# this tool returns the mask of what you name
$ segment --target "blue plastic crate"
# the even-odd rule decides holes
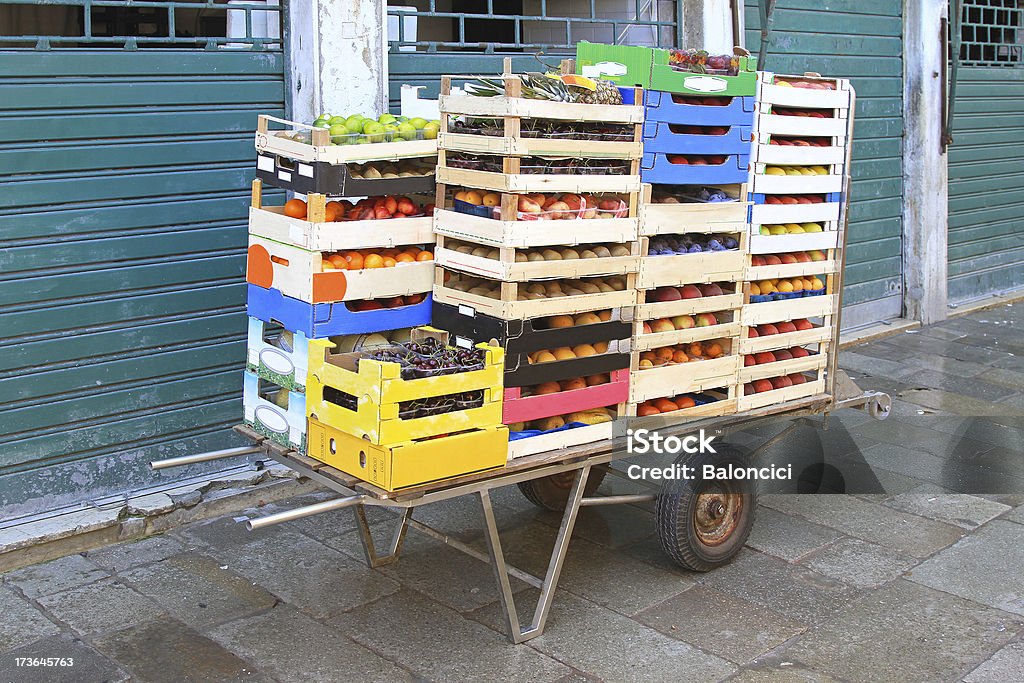
[[[292,332],[301,332],[310,338],[324,338],[335,335],[364,334],[430,324],[432,302],[432,296],[428,294],[422,302],[397,308],[358,312],[349,311],[343,302],[312,304],[286,296],[276,289],[268,289],[249,284],[248,288],[248,315],[269,322],[276,322]]]
[[[626,87],[618,86],[617,88],[621,95],[623,105],[635,105],[635,94],[634,87]]]
[[[841,192],[834,192],[830,193],[826,193],[825,199],[825,203],[839,203],[843,201],[842,194]],[[766,194],[762,193],[752,193],[748,193],[749,198],[748,200],[755,204],[764,204],[766,201]],[[811,194],[821,194],[819,193],[808,193]]]
[[[693,185],[738,184],[747,182],[750,154],[735,154],[727,156],[725,163],[718,165],[686,165],[669,163],[665,153],[649,153],[645,152],[641,164],[641,179],[643,183],[662,184],[684,184]]]
[[[662,152],[672,154],[737,154],[749,156],[752,152],[752,130],[750,126],[732,125],[724,135],[712,135],[676,132],[671,129],[674,127],[693,124],[672,124],[661,122],[646,121],[643,125],[643,152]]]
[[[755,113],[755,96],[733,96],[730,104],[720,106],[708,105],[685,104],[673,102],[672,93],[649,90],[644,92],[645,120],[660,122],[696,125],[753,125]]]

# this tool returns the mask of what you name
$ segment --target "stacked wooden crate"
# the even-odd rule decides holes
[[[754,154],[750,182],[752,192],[750,254],[746,263],[740,349],[745,358],[740,375],[745,394],[739,401],[741,411],[826,392],[827,371],[837,346],[845,210],[854,92],[848,81],[808,75],[794,77],[761,72],[759,79]]]
[[[740,331],[741,283],[746,262],[749,229],[747,191],[754,113],[754,79],[743,56],[740,75],[696,78],[683,72],[662,73],[659,83],[673,90],[645,90],[644,162],[641,174],[645,189],[641,212],[642,256],[637,283],[639,293],[633,340],[632,377],[629,413],[640,416],[659,415],[672,419],[729,414],[737,411]],[[716,80],[714,95],[703,91],[709,78]]]
[[[243,399],[246,424],[283,445],[306,451],[307,415],[316,408],[307,399],[310,340],[329,338],[350,351],[366,340],[351,335],[387,334],[369,338],[370,343],[384,344],[399,331],[429,322],[433,274],[431,218],[428,214],[434,191],[436,140],[407,140],[384,142],[362,135],[341,136],[361,140],[333,140],[328,130],[261,115],[256,135],[257,177],[253,184],[247,263],[249,334]],[[264,206],[263,183],[304,195],[290,200],[283,206]],[[353,204],[340,197],[378,197]]]
[[[642,107],[631,104],[585,104],[524,98],[522,77],[507,73],[502,77],[503,93],[494,97],[451,93],[451,77],[442,78],[437,200],[433,226],[437,235],[433,325],[452,332],[459,344],[493,340],[506,349],[503,422],[511,426],[510,458],[611,437],[611,418],[620,414],[628,398],[630,356],[628,350],[639,256],[638,218]],[[626,101],[639,96],[639,91],[627,90]]]

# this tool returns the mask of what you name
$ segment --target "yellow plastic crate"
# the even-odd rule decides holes
[[[307,450],[308,455],[337,469],[389,491],[443,480],[466,474],[504,467],[508,454],[508,429],[499,425],[421,441],[413,441],[387,446],[371,444],[364,439],[323,424],[312,418],[308,421]]]
[[[401,379],[401,366],[397,363],[362,358],[360,353],[330,353],[334,345],[329,339],[310,340],[306,408],[307,416],[333,428],[347,432],[375,445],[387,445],[501,424],[504,349],[486,344],[475,345],[486,351],[483,369],[447,375],[410,379]],[[472,391],[483,391],[483,406],[405,420],[399,416],[399,403]],[[356,411],[324,399],[324,390],[329,387],[356,397]],[[428,328],[413,330],[413,341],[430,335],[447,342],[447,334]]]

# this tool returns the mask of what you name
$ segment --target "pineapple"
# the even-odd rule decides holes
[[[622,96],[615,84],[611,81],[600,79],[595,79],[596,90],[592,91],[584,88],[572,88],[575,102],[593,104],[611,104],[613,105],[622,104]]]

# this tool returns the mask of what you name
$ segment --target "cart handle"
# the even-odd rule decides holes
[[[272,514],[264,517],[246,520],[246,527],[250,531],[299,519],[321,513],[364,503],[365,496],[361,495],[352,496],[339,498],[307,506]]]

